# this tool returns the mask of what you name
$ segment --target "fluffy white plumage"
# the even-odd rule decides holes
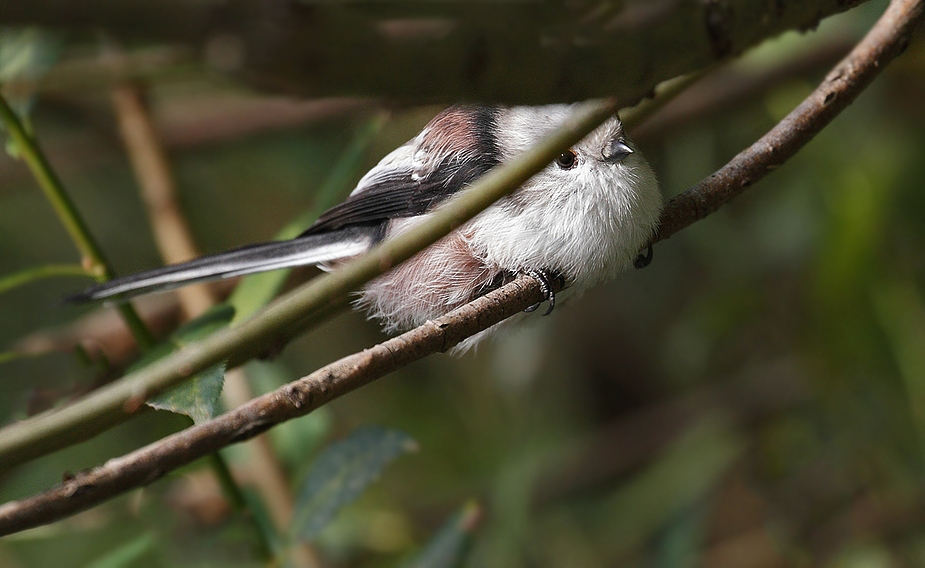
[[[516,274],[532,271],[552,272],[565,278],[567,288],[556,296],[560,300],[579,293],[631,267],[638,254],[650,240],[658,220],[662,202],[655,175],[637,150],[616,162],[604,158],[605,149],[616,139],[630,146],[617,119],[613,117],[575,146],[576,164],[567,170],[552,163],[525,185],[407,263],[374,280],[363,290],[359,303],[390,332],[417,326],[471,300],[475,292],[490,286],[499,273]],[[497,117],[497,141],[501,161],[510,160],[541,139],[569,116],[568,105],[517,107],[502,110]],[[428,129],[384,159],[363,180],[375,179],[379,169],[386,170],[412,156],[416,169],[432,168],[434,154],[424,151]],[[427,215],[390,221],[388,234],[395,234]],[[458,351],[466,351],[488,335],[484,332],[461,344]],[[365,191],[362,180],[355,193]],[[420,158],[424,154],[432,157],[430,161]]]
[[[442,240],[365,286],[357,302],[390,331],[407,329],[448,312],[518,274],[536,272],[564,277],[567,286],[557,299],[576,294],[629,268],[651,238],[660,214],[661,198],[653,171],[624,134],[620,122],[613,117],[509,196],[504,198]],[[328,265],[362,252],[383,238],[393,235],[425,218],[434,207],[498,163],[509,161],[547,135],[570,115],[567,104],[536,107],[453,107],[439,114],[414,138],[385,157],[362,178],[347,200],[326,212],[296,240],[261,244],[117,279],[91,288],[70,298],[75,301],[121,298],[201,281],[306,264]],[[486,332],[469,339],[456,350],[464,351],[485,337]]]

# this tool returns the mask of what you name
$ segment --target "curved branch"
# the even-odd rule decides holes
[[[344,358],[274,391],[261,396],[208,422],[188,428],[124,456],[111,460],[102,466],[76,475],[58,487],[36,496],[0,506],[0,536],[47,523],[89,508],[126,491],[149,484],[171,471],[227,446],[251,438],[280,423],[309,413],[335,399],[427,355],[448,350],[467,338],[545,299],[538,284],[531,276],[520,278],[444,316],[371,348]]]
[[[671,200],[663,211],[658,235],[654,242],[665,239],[682,229],[714,212],[793,156],[854,100],[892,60],[906,48],[913,29],[922,18],[923,4],[922,0],[892,0],[886,11],[863,39],[842,61],[838,63],[817,88],[798,106],[765,135],[735,157],[721,169]]]
[[[14,142],[24,161],[31,171],[36,181],[81,255],[88,272],[98,279],[105,280],[111,279],[113,275],[112,267],[63,184],[35,139],[26,129],[6,100],[0,95],[0,121]],[[131,331],[136,341],[143,349],[153,346],[155,342],[154,338],[130,303],[124,303],[117,308],[120,314]]]
[[[212,365],[227,361],[233,366],[283,344],[312,324],[316,324],[347,303],[349,293],[390,268],[407,259],[470,219],[500,198],[511,192],[549,164],[564,149],[579,141],[617,111],[619,104],[613,99],[585,103],[547,137],[513,160],[493,169],[412,228],[348,262],[333,272],[319,276],[296,290],[283,296],[253,317],[232,328],[218,332],[201,341],[188,345],[166,357],[95,391],[78,402],[8,426],[0,430],[0,472],[28,460],[89,438],[129,418],[142,407],[144,401]]]
[[[522,278],[435,321],[365,351],[346,358],[205,424],[195,426],[78,476],[45,493],[0,506],[0,535],[50,522],[95,505],[122,492],[148,484],[172,470],[226,446],[253,436],[281,422],[301,415],[427,354],[445,349],[540,300],[540,290],[533,280]],[[891,60],[904,49],[912,29],[922,20],[924,0],[893,0],[884,15],[855,49],[833,71],[812,95],[771,132],[717,173],[670,202],[663,217],[661,238],[665,238],[713,211],[789,157],[853,100]]]

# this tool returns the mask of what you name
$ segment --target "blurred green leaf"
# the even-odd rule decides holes
[[[189,416],[196,424],[206,421],[217,415],[220,409],[220,398],[224,381],[225,364],[223,363],[200,372],[187,381],[147,401],[148,405],[155,408]],[[176,349],[207,336],[227,326],[234,316],[234,309],[227,305],[219,305],[197,318],[180,327],[171,337],[169,341],[150,350],[145,357],[129,370],[143,367],[167,355]]]
[[[315,194],[315,205],[310,210],[299,216],[280,231],[275,237],[280,240],[295,238],[316,220],[320,214],[340,200],[344,195],[346,186],[355,175],[370,144],[385,124],[386,118],[383,114],[370,120],[356,136],[331,169],[330,173]],[[291,271],[291,270],[277,270],[246,276],[236,288],[227,302],[235,308],[236,312],[235,322],[245,319],[265,305],[278,293]]]
[[[691,507],[682,511],[672,520],[659,539],[656,553],[657,559],[653,565],[659,568],[694,568],[702,563],[700,552],[704,546],[704,530],[708,521],[703,503],[696,503]]]
[[[918,431],[920,443],[925,443],[925,348],[925,301],[911,279],[898,279],[894,281],[888,281],[873,289],[871,294],[875,313],[888,339],[890,347],[894,355],[897,368],[906,390],[906,394]]]
[[[482,514],[481,508],[475,501],[465,504],[460,511],[450,518],[422,551],[408,563],[404,564],[404,568],[452,568],[460,564],[471,543],[471,536],[479,521]]]
[[[832,568],[892,568],[903,565],[895,562],[889,548],[880,543],[874,542],[861,544],[855,543],[851,544],[836,557],[832,562],[826,565]]]
[[[224,382],[225,364],[221,364],[202,371],[189,380],[147,401],[148,405],[156,409],[165,410],[189,416],[197,424],[208,421],[220,412],[220,398]]]
[[[10,351],[8,352],[0,352],[0,364],[24,358],[31,356],[20,352]]]
[[[153,533],[145,533],[109,552],[95,561],[86,565],[86,568],[119,568],[136,566],[138,561],[145,555],[152,551],[157,543],[157,539]]]
[[[331,522],[341,508],[353,502],[381,473],[388,464],[401,454],[416,450],[416,444],[405,432],[377,427],[365,427],[355,431],[347,438],[330,446],[317,459],[301,484],[298,494],[291,534],[302,541],[310,542]]]
[[[198,317],[186,323],[180,327],[172,334],[171,339],[176,345],[181,346],[200,340],[223,328],[227,327],[234,318],[235,312],[234,307],[223,304],[214,307]]]
[[[62,42],[59,35],[33,27],[19,29],[15,28],[0,27],[0,86],[14,80],[24,80],[24,85],[14,91],[5,93],[12,107],[28,130],[28,115],[33,102],[34,82],[43,75],[55,62],[60,54]],[[18,150],[12,139],[6,139],[6,150],[13,158],[18,158]],[[0,130],[4,129],[0,124]]]
[[[14,79],[23,78],[34,79],[44,74],[56,61],[60,52],[61,40],[58,35],[35,27],[21,28],[14,28],[2,27],[0,31],[0,82],[5,83]]]
[[[89,278],[93,277],[80,265],[65,264],[63,265],[47,265],[34,267],[30,267],[6,276],[0,277],[0,293],[43,279],[64,276],[84,276]]]
[[[690,427],[686,433],[663,453],[661,457],[603,503],[598,512],[601,516],[591,529],[601,548],[618,557],[645,543],[648,537],[667,524],[678,513],[689,508],[706,495],[718,482],[734,461],[741,455],[745,448],[744,439],[721,414],[707,417]]]

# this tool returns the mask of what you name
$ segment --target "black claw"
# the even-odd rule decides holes
[[[640,253],[637,257],[634,262],[634,267],[637,269],[641,269],[647,267],[651,262],[653,258],[653,247],[651,243],[647,246],[647,252],[644,254]]]
[[[549,315],[554,310],[555,304],[555,292],[550,280],[550,276],[546,272],[537,270],[531,270],[526,273],[536,280],[540,287],[549,305],[547,310],[541,315],[545,316]],[[526,312],[532,312],[536,310],[542,302],[540,302],[524,310]]]

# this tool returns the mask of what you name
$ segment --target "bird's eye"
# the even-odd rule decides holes
[[[577,153],[573,150],[569,149],[558,156],[555,161],[556,165],[562,169],[567,170],[573,168],[577,163]]]

